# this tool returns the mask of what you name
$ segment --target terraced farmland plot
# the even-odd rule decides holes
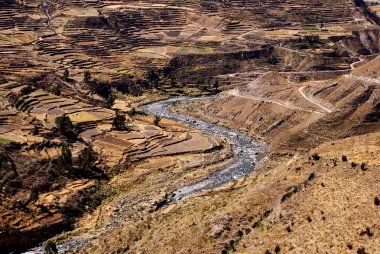
[[[107,162],[108,166],[113,166],[118,163],[122,162],[126,159],[130,161],[137,161],[153,157],[171,156],[189,153],[202,153],[217,147],[221,145],[221,141],[196,131],[177,131],[174,129],[166,129],[164,130],[156,126],[144,124],[138,124],[138,131],[129,132],[117,131],[112,131],[94,138],[93,144],[95,149],[100,152]]]
[[[41,90],[38,90],[26,96],[22,100],[19,104],[18,108],[23,111],[27,112],[32,116],[40,120],[49,128],[55,127],[55,119],[60,116],[67,115],[73,122],[78,124],[83,127],[87,128],[93,126],[100,122],[106,122],[112,119],[114,115],[114,112],[105,108],[95,107],[89,104],[83,103],[78,101],[57,96],[47,93]]]

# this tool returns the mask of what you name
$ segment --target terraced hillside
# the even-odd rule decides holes
[[[275,0],[253,1],[237,0],[145,1],[109,0],[4,0],[0,5],[0,252],[15,253],[31,249],[30,253],[183,253],[376,253],[378,247],[377,226],[380,198],[376,185],[379,164],[380,102],[379,83],[380,20],[376,15],[377,5],[373,1],[321,0]]]
[[[24,76],[32,76],[44,71],[69,69],[75,79],[81,79],[82,70],[90,69],[95,73],[101,73],[111,79],[116,79],[126,74],[141,74],[151,68],[162,68],[174,54],[212,54],[216,52],[226,52],[248,50],[260,43],[263,39],[289,37],[303,31],[319,29],[320,23],[329,30],[325,32],[332,35],[370,26],[353,4],[346,1],[325,1],[316,4],[314,0],[305,2],[289,1],[282,2],[274,1],[232,1],[228,2],[208,1],[165,1],[157,3],[135,1],[60,1],[56,0],[42,1],[33,0],[25,1],[14,0],[2,4],[0,19],[1,37],[0,46],[3,59],[13,59],[0,63],[0,71],[5,74],[16,74]],[[253,37],[255,40],[246,41],[247,37]],[[262,27],[274,27],[266,29]],[[30,72],[21,71],[26,69]]]

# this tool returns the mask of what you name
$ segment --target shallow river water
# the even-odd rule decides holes
[[[202,100],[210,99],[213,97],[199,97],[195,98],[185,97],[178,97],[176,98],[155,102],[144,107],[144,110],[148,113],[162,117],[164,117],[207,133],[225,138],[230,145],[234,154],[234,158],[232,162],[219,170],[211,174],[205,179],[189,185],[178,187],[174,193],[171,203],[175,203],[179,200],[186,198],[203,190],[214,188],[245,176],[255,170],[258,156],[264,153],[264,146],[245,134],[242,133],[237,130],[225,128],[211,122],[208,122],[178,114],[170,111],[169,107],[175,103],[192,102]]]

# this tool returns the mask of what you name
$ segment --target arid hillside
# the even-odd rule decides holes
[[[122,253],[177,253],[376,253],[380,251],[378,219],[380,203],[377,172],[380,168],[380,21],[377,1],[317,0],[216,1],[212,0],[173,1],[81,0],[4,0],[0,5],[0,253],[11,253]]]

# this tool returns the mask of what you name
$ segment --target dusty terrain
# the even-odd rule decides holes
[[[380,77],[380,33],[377,1],[293,1],[225,1],[27,0],[6,0],[0,4],[0,249],[5,252],[21,252],[33,247],[29,253],[42,253],[45,245],[53,244],[62,253],[359,253],[380,253],[378,218],[380,206],[379,179],[377,172],[380,168]],[[236,158],[246,157],[243,144],[230,142],[229,136],[240,136],[245,133],[264,149],[248,154],[256,159],[243,175],[230,177],[226,183],[189,195],[183,200],[172,199],[176,192],[198,183],[212,181],[213,173],[233,168]],[[161,118],[147,113],[145,104],[183,95],[211,95],[203,99],[187,100],[170,106],[170,113]],[[225,132],[211,132],[202,128],[200,119],[215,127],[223,126]],[[170,114],[185,116],[181,122],[168,119]]]

